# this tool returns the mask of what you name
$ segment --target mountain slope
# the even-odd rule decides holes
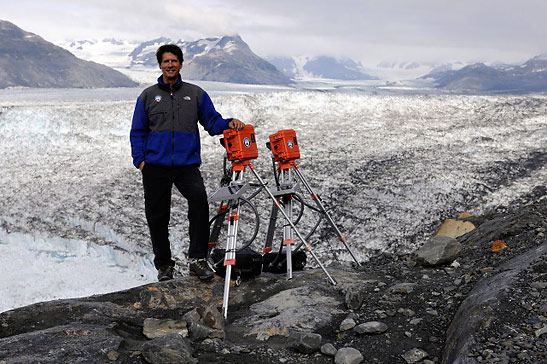
[[[103,87],[125,87],[136,86],[137,84],[121,73],[103,65],[79,59],[66,50],[46,41],[37,35],[25,31],[9,22],[0,20],[0,88],[19,86],[30,87],[51,87],[55,88],[62,87],[88,88]]]
[[[180,41],[174,42],[166,38],[161,38],[140,44],[130,55],[131,61],[131,66],[141,66],[158,67],[155,52],[161,44],[174,43],[183,48],[184,60],[182,71],[183,78],[194,80],[201,80],[253,84],[268,84],[285,85],[291,83],[290,79],[279,71],[272,64],[257,56],[241,38],[241,36],[225,36],[218,38],[208,38],[190,42]]]

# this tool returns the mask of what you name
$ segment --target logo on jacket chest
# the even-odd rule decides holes
[[[161,101],[162,97],[163,96],[158,95],[156,96],[154,97],[156,98],[154,98],[157,103],[159,103]]]

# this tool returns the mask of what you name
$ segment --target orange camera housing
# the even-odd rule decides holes
[[[227,129],[223,131],[224,139],[224,145],[227,152],[227,158],[231,161],[243,161],[255,159],[258,157],[258,152],[253,125],[246,124],[239,132],[232,129]]]
[[[277,162],[290,161],[300,158],[300,153],[295,130],[291,129],[287,129],[285,130],[281,130],[276,133],[269,136],[271,150],[274,156],[274,160]]]

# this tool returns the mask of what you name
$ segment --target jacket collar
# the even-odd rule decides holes
[[[160,87],[164,89],[169,90],[171,89],[170,85],[163,82],[163,75],[160,75],[157,80]],[[173,90],[176,90],[180,88],[182,84],[182,79],[180,74],[179,74],[177,82],[173,86]]]

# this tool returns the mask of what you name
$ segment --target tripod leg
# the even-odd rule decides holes
[[[228,206],[222,201],[218,210],[218,214],[215,220],[210,234],[209,241],[209,250],[210,250],[216,247],[218,242],[219,236],[224,222],[224,218],[226,214]]]
[[[336,282],[329,273],[314,253],[312,252],[311,247],[300,233],[296,228],[292,222],[283,209],[281,205],[277,200],[270,190],[266,187],[265,183],[255,170],[254,166],[249,163],[249,167],[261,185],[275,203],[279,210],[283,215],[285,219],[292,228],[299,238],[306,246],[306,250],[311,253],[312,256],[327,276],[332,284],[334,285],[338,284]]]
[[[286,254],[287,281],[293,278],[292,263],[292,245],[294,244],[293,233],[291,226],[289,224],[285,224],[283,233],[284,237],[283,245],[285,246]],[[292,196],[286,196],[285,199],[285,213],[292,223]]]
[[[232,265],[227,265],[226,268],[226,273],[224,286],[223,301],[222,309],[224,318],[227,319],[228,304],[229,296],[229,292],[231,280],[230,279]]]
[[[331,226],[336,232],[339,237],[339,239],[344,245],[346,249],[350,254],[353,259],[358,266],[361,265],[352,251],[348,245],[345,238],[332,218],[325,208],[320,199],[318,195],[316,195],[309,184],[305,178],[299,170],[295,163],[294,168],[296,173],[302,182],[304,186],[315,202],[320,210],[325,216],[327,220]]]
[[[264,253],[268,253],[272,250],[273,240],[275,233],[275,229],[277,218],[278,213],[277,208],[275,204],[272,204],[272,208],[271,208],[268,228],[267,230],[265,246],[263,250]]]
[[[239,216],[239,203],[237,207],[232,209],[228,218],[228,234],[225,255],[224,264],[226,267],[225,281],[224,285],[223,304],[222,308],[224,317],[226,320],[227,316],[230,284],[231,280],[231,274],[232,268],[236,263],[236,255],[237,233],[238,224]]]
[[[292,239],[288,239],[284,241],[284,244],[286,248],[286,256],[287,276],[287,280],[289,280],[293,278],[292,264],[292,245],[294,244],[294,240]]]

